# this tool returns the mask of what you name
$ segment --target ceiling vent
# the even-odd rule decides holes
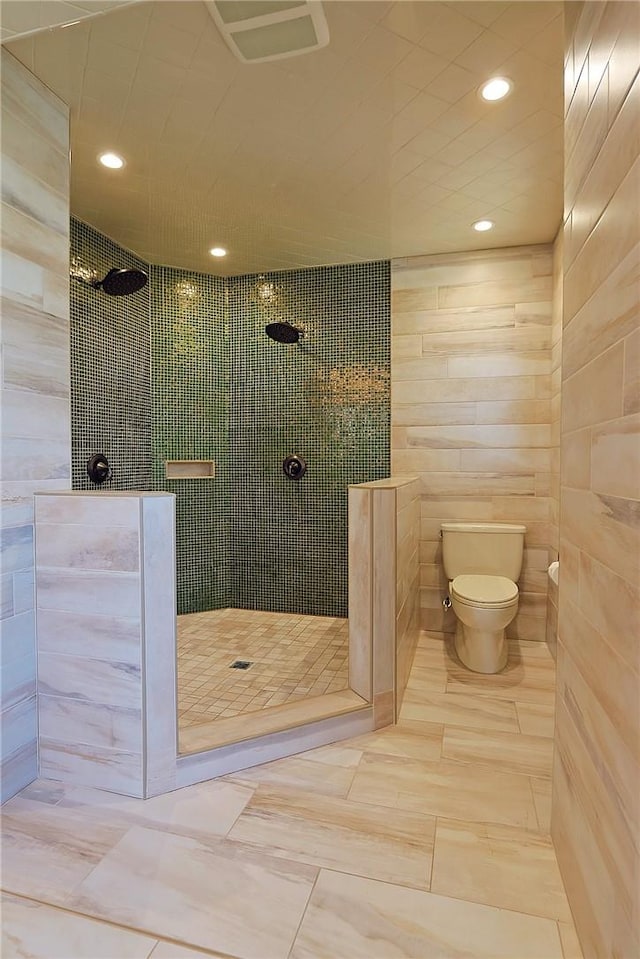
[[[250,63],[278,60],[310,52],[327,45],[329,41],[328,26],[320,0],[255,0],[206,0],[206,6],[230,49],[239,60]]]

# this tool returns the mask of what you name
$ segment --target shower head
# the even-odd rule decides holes
[[[93,281],[92,286],[96,289],[102,289],[103,292],[111,296],[122,296],[131,294],[136,292],[143,288],[148,281],[148,277],[143,271],[135,269],[122,269],[112,268],[101,281]]]
[[[265,332],[270,338],[279,343],[288,344],[292,344],[297,343],[302,335],[302,331],[285,322],[277,322],[266,325]]]

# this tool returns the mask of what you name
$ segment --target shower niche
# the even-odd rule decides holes
[[[215,478],[215,462],[212,460],[165,460],[165,478],[168,480],[191,479],[211,479]]]

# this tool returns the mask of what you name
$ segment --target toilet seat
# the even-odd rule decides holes
[[[477,575],[464,574],[455,577],[450,585],[451,597],[462,604],[476,607],[497,609],[511,606],[518,598],[518,587],[512,580],[501,576]]]

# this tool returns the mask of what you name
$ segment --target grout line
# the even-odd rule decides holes
[[[529,776],[528,779],[529,785],[533,806],[534,812],[539,833],[544,836],[549,836],[550,839],[550,833],[545,832],[542,827],[539,814],[537,805],[535,799],[535,793],[533,787],[532,778],[535,777]]]
[[[523,735],[518,707],[518,702],[514,700],[514,708],[516,716],[516,720],[518,727],[518,733]]]
[[[241,959],[233,954],[222,952],[218,949],[213,947],[205,947],[181,940],[165,936],[136,926],[132,926],[110,919],[73,909],[69,906],[52,902],[22,893],[3,888],[3,893],[17,899],[33,903],[64,914],[112,928],[118,929],[157,940],[146,959],[150,958],[160,942],[165,942],[214,956],[226,957],[226,959]]]
[[[438,818],[436,815],[434,826],[434,835],[432,852],[431,859],[431,865],[429,874],[428,889],[430,893],[432,888],[434,864],[435,860],[436,846],[436,842],[438,826]]]
[[[319,878],[322,867],[317,867],[317,873],[312,886],[306,903],[295,931],[295,933],[292,939],[290,950],[287,954],[288,959],[290,957],[293,950],[309,906]]]
[[[524,909],[517,909],[512,906],[502,905],[498,905],[474,898],[465,898],[454,892],[435,892],[429,890],[427,894],[455,900],[459,902],[476,904],[490,909],[512,913],[518,915],[556,923],[563,922],[568,922],[568,920],[558,918],[557,916],[545,915],[528,911]],[[566,895],[563,888],[563,895],[566,900]]]
[[[563,938],[561,934],[560,928],[560,924],[562,920],[556,920],[556,924],[559,941],[560,941],[561,951],[563,959],[567,959],[567,957],[564,948]]]

